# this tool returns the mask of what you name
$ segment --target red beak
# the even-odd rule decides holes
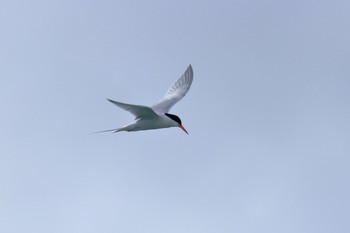
[[[183,125],[179,124],[179,128],[181,128],[184,132],[188,134],[187,130],[185,129]]]

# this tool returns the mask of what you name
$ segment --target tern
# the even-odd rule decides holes
[[[135,120],[129,124],[119,128],[101,131],[96,132],[96,133],[113,131],[114,132],[126,131],[130,132],[144,130],[160,129],[161,128],[177,127],[181,128],[184,132],[188,134],[187,130],[183,126],[180,118],[176,115],[169,113],[169,110],[186,95],[190,88],[193,81],[193,70],[190,64],[183,74],[174,84],[169,87],[164,96],[159,102],[150,107],[141,105],[136,105],[119,102],[109,99],[107,100],[119,107],[129,112],[135,116]]]

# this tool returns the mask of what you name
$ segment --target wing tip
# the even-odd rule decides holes
[[[106,98],[106,100],[107,100],[112,103],[116,105],[119,105],[117,103],[119,102]]]
[[[192,83],[194,74],[193,69],[191,64],[190,63],[187,69],[184,74],[184,76],[188,79],[190,79],[190,86]]]
[[[189,64],[187,70],[191,70],[193,73],[193,69],[191,64]]]

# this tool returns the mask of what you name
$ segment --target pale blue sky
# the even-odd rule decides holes
[[[191,233],[233,232],[248,233],[311,233],[350,232],[350,169],[350,105],[350,1],[344,1],[165,1],[4,1],[0,3],[0,104],[1,108],[0,155],[0,233],[110,233],[114,232]],[[194,82],[188,95],[172,109],[182,120],[190,135],[175,128],[144,132],[90,135],[89,132],[119,127],[133,120],[132,116],[108,102],[106,98],[132,103],[150,105],[158,101],[169,87],[184,71],[190,63],[194,70]]]

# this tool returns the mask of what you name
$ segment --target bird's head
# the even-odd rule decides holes
[[[175,122],[176,122],[178,127],[182,129],[184,132],[188,134],[187,130],[185,129],[181,122],[181,120],[178,116],[173,114],[165,113],[165,115],[171,119]]]

